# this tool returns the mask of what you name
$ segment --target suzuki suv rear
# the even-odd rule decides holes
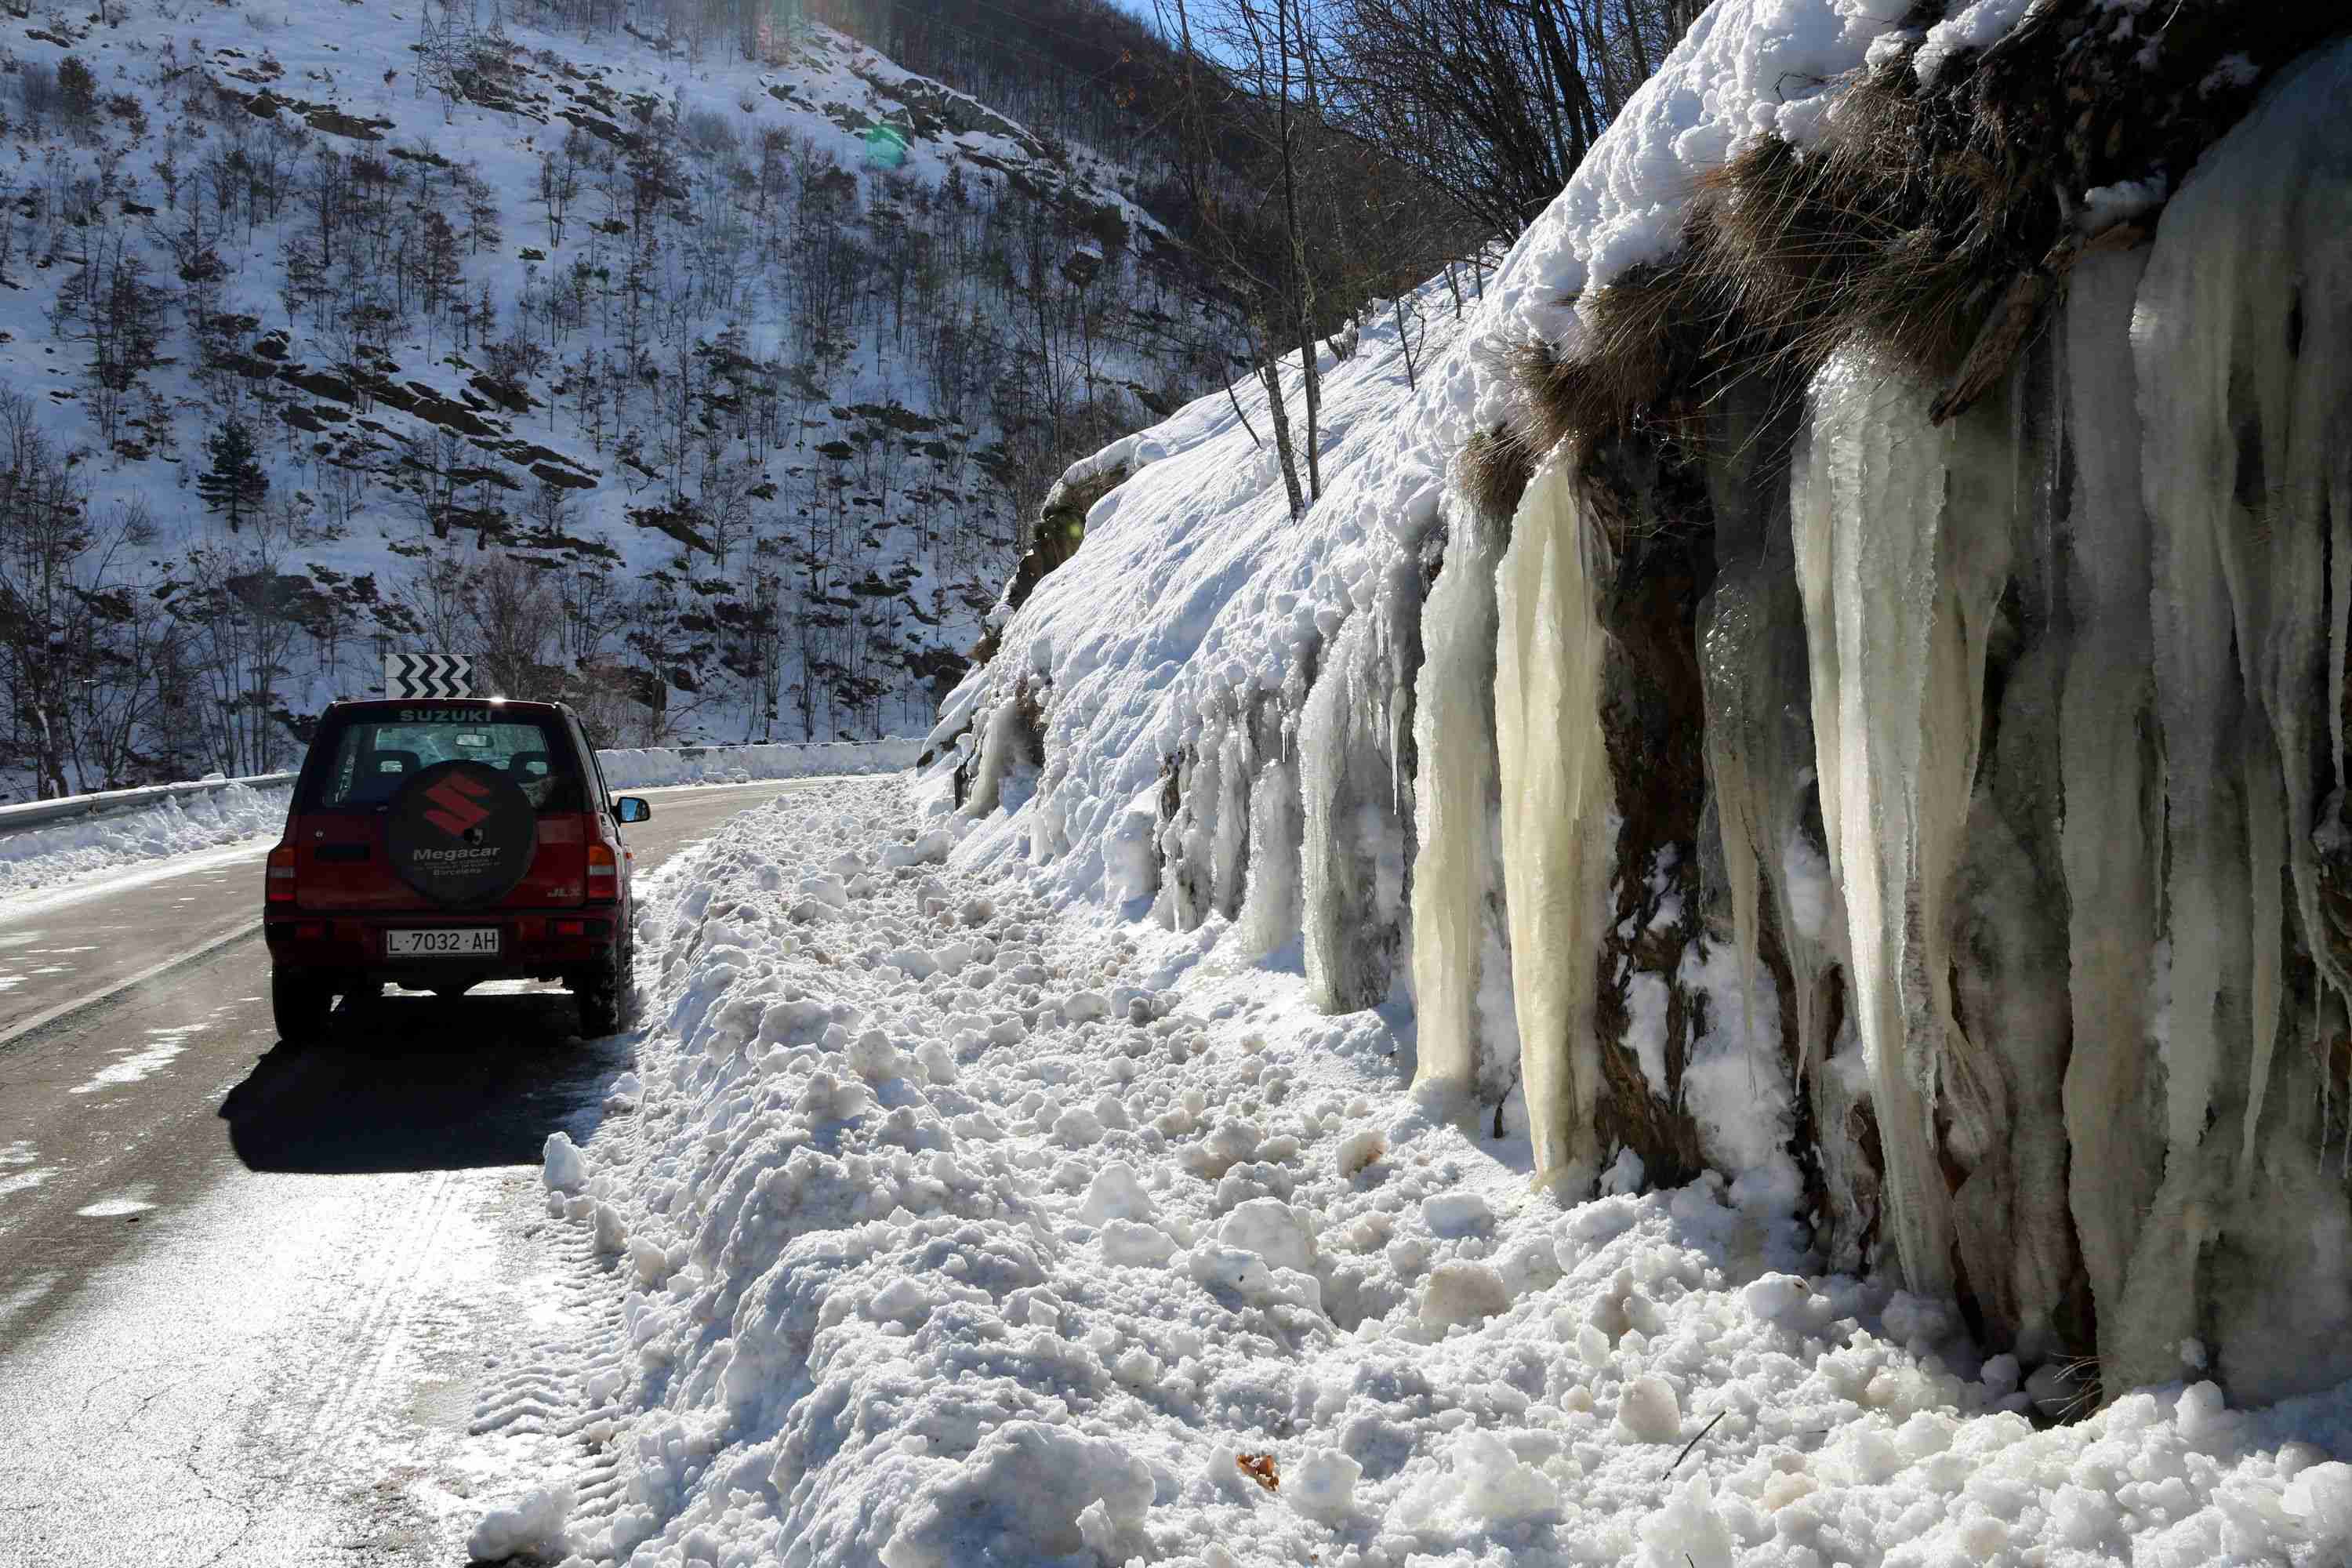
[[[337,702],[323,714],[298,778],[283,839],[268,856],[264,929],[272,964],[272,1001],[279,1036],[296,1045],[320,1037],[336,996],[372,996],[388,983],[452,996],[482,981],[520,978],[559,981],[576,995],[583,1034],[606,1035],[623,1026],[631,990],[631,868],[619,826],[651,815],[644,800],[607,796],[594,754],[572,711],[562,705],[479,700]]]

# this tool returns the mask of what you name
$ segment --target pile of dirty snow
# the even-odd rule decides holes
[[[233,782],[214,792],[165,799],[151,806],[0,834],[0,899],[168,857],[278,836],[291,797],[289,785],[258,789]]]
[[[1950,1307],[1812,1270],[1777,1188],[1736,1202],[1718,1180],[1652,1194],[1621,1163],[1610,1195],[1566,1210],[1528,1188],[1522,1142],[1478,1140],[1425,1116],[1406,1090],[1412,1044],[1391,1014],[1316,1015],[1297,975],[1242,961],[1222,919],[1185,935],[1048,908],[1031,876],[954,870],[945,858],[966,827],[894,778],[766,802],[646,880],[640,937],[648,1030],[593,1142],[550,1141],[549,1208],[593,1236],[612,1267],[625,1331],[581,1378],[589,1472],[523,1479],[530,1494],[488,1518],[477,1544],[625,1563],[1327,1564],[1623,1563],[1665,1568],[1842,1563],[2344,1563],[2352,1537],[2351,1389],[2245,1414],[2201,1381],[2132,1394],[2081,1425],[2036,1430],[2073,1396],[2062,1379],[2020,1389],[2013,1360],[1979,1361]]]

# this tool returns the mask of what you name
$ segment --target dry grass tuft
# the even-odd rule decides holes
[[[1634,433],[1699,450],[1708,406],[1734,381],[1758,376],[1791,399],[1841,347],[1864,346],[1944,389],[1937,417],[1958,414],[1998,377],[2062,282],[2080,243],[2063,195],[2159,169],[2182,170],[2249,105],[2263,76],[2352,23],[2338,7],[2314,0],[2212,0],[2151,42],[2100,0],[2057,0],[2041,6],[1994,48],[1948,60],[1931,87],[1922,88],[1907,57],[1888,61],[1845,85],[1819,142],[1802,151],[1769,137],[1747,147],[1707,177],[1679,250],[1665,261],[1638,268],[1580,301],[1585,341],[1572,356],[1553,343],[1522,343],[1508,356],[1525,408],[1512,430],[1526,465],[1570,437],[1587,454],[1599,439]],[[2233,51],[2253,66],[2223,80],[2212,65]],[[1919,0],[1911,20],[1923,26],[1948,7]],[[1476,462],[1482,471],[1502,462],[1491,433]]]
[[[1513,516],[1534,471],[1534,458],[1522,438],[1507,426],[1473,434],[1459,456],[1462,486],[1475,506],[1487,519],[1507,521]]]

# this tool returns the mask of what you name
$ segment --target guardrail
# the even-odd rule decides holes
[[[887,772],[911,766],[921,742],[917,738],[868,742],[822,742],[606,750],[597,755],[614,790],[698,782],[713,774],[741,774],[755,779],[821,776],[827,773]],[[290,786],[297,776],[292,772],[136,787],[0,806],[0,834],[145,808],[167,800],[216,793],[236,784],[256,789]]]
[[[0,834],[145,807],[168,800],[217,793],[235,784],[257,789],[290,786],[297,775],[289,773],[144,786],[0,806]]]

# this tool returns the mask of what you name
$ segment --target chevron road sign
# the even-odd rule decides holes
[[[391,699],[447,699],[468,698],[474,695],[470,658],[434,654],[388,653],[384,656],[385,696]]]

